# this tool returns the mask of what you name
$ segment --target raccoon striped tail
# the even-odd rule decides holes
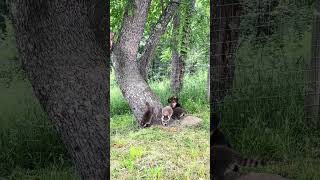
[[[237,162],[231,163],[226,169],[224,174],[226,175],[227,173],[232,172],[238,172],[240,171],[240,167],[238,166],[247,167],[257,167],[264,166],[268,164],[267,161],[263,160],[248,159],[246,158],[241,160],[240,160]]]
[[[249,159],[246,158],[237,163],[241,166],[248,167],[256,167],[263,166],[267,165],[267,162],[265,160],[261,160]]]

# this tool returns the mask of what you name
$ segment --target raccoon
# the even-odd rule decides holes
[[[179,107],[181,107],[180,103],[177,101],[179,101],[178,97],[174,96],[173,96],[169,98],[168,97],[168,102],[173,109]]]
[[[163,126],[167,126],[170,122],[171,118],[173,114],[173,109],[169,106],[165,106],[167,107],[162,108],[162,112],[161,121]]]
[[[214,112],[213,115],[210,120],[212,123],[213,127],[210,129],[212,129],[210,137],[210,141],[211,145],[225,145],[231,148],[231,145],[228,140],[224,134],[218,126],[220,125],[220,116],[216,113],[218,112]]]
[[[216,145],[212,147],[211,148],[211,154],[213,151],[213,159],[212,170],[213,176],[216,179],[220,180],[224,180],[225,175],[230,171],[234,172],[238,172],[239,170],[239,166],[252,167],[262,166],[266,165],[266,162],[261,160],[257,160],[244,158],[241,154],[230,148],[224,145]]]
[[[211,144],[215,146],[216,145],[224,145],[230,148],[231,148],[231,145],[228,140],[220,129],[216,128],[218,129],[214,129],[211,135],[210,140],[211,140]]]
[[[144,128],[145,127],[149,127],[151,125],[151,121],[153,116],[154,111],[154,107],[153,107],[147,102],[146,101],[145,111],[142,118],[140,122],[140,126]]]
[[[173,108],[172,120],[173,119],[179,119],[186,115],[186,111],[180,107],[175,107],[177,108]]]

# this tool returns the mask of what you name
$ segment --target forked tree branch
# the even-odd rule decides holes
[[[147,40],[145,47],[139,62],[139,69],[142,76],[145,80],[147,80],[148,70],[150,66],[154,53],[156,47],[161,37],[164,33],[166,29],[168,24],[174,15],[176,11],[176,10],[179,6],[179,0],[174,0],[169,2],[169,5],[168,5],[156,24],[152,29],[151,34]]]

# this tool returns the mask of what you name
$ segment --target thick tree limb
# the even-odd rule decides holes
[[[145,103],[148,102],[151,106],[155,107],[154,113],[155,115],[153,116],[155,121],[159,120],[158,116],[162,113],[161,112],[162,105],[159,99],[152,91],[146,82],[142,77],[140,73],[138,68],[136,59],[138,48],[139,43],[143,34],[144,29],[151,0],[135,0],[134,3],[133,10],[131,8],[132,14],[128,13],[129,12],[128,8],[126,9],[123,22],[122,29],[120,35],[120,40],[118,44],[114,44],[112,56],[112,60],[114,65],[116,77],[117,82],[121,90],[123,95],[127,101],[133,113],[137,120],[141,120],[144,112],[145,107]]]
[[[308,124],[312,127],[316,127],[316,128],[320,127],[319,119],[319,115],[320,109],[319,111],[320,91],[320,44],[320,9],[320,1],[317,1],[315,5],[312,30],[312,46],[311,51],[312,57],[311,55],[310,71],[308,71],[308,74],[309,78],[307,84],[309,88],[306,92],[305,101],[305,115],[307,119],[307,124]]]
[[[126,8],[122,28],[120,34],[120,39],[118,45],[123,50],[121,51],[126,52],[127,57],[129,61],[136,61],[136,57],[140,41],[143,34],[146,21],[147,14],[150,6],[150,0],[144,0],[140,1],[134,0],[135,1],[130,3],[134,3],[134,5]],[[133,12],[133,14],[132,14],[128,12]]]
[[[180,14],[177,13],[173,18],[173,24],[172,35],[173,33],[172,40],[172,52],[171,71],[171,91],[177,96],[179,84],[180,83],[179,81],[180,71],[182,67],[180,66],[182,65],[178,46],[179,42],[179,36],[180,18]]]
[[[147,81],[148,75],[148,71],[150,67],[151,63],[154,53],[155,49],[159,42],[162,35],[164,34],[168,24],[172,18],[176,11],[179,6],[179,0],[175,0],[177,1],[170,1],[168,5],[156,24],[153,28],[151,32],[151,34],[147,40],[145,47],[139,62],[139,69],[141,74],[143,78]]]

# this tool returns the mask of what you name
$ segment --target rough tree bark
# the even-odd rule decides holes
[[[169,4],[159,19],[155,26],[151,29],[151,34],[147,40],[144,50],[141,57],[139,61],[139,69],[141,74],[143,78],[147,81],[148,77],[148,70],[150,69],[151,63],[156,47],[159,42],[161,37],[164,33],[166,29],[168,24],[172,18],[175,12],[175,11],[179,6],[179,0],[173,0],[169,2]]]
[[[183,84],[184,71],[184,67],[187,56],[187,51],[188,51],[191,33],[191,20],[194,9],[195,4],[195,0],[190,1],[192,2],[187,1],[188,5],[187,10],[185,16],[185,21],[183,29],[183,34],[181,46],[180,50],[180,54],[178,51],[178,47],[177,49],[179,39],[177,38],[179,37],[180,15],[179,13],[176,13],[173,23],[173,38],[172,42],[173,44],[172,57],[172,61],[171,65],[172,69],[171,76],[171,90],[173,94],[178,95],[178,94],[182,88]]]
[[[150,0],[133,0],[134,5],[129,8],[129,6],[127,7],[125,12],[124,17],[122,28],[120,34],[120,38],[119,42],[113,45],[112,61],[113,61],[115,72],[117,82],[121,90],[124,97],[127,101],[133,113],[137,120],[140,120],[143,115],[145,107],[145,102],[149,102],[150,105],[155,107],[153,121],[160,124],[159,118],[161,111],[162,105],[158,97],[153,93],[151,89],[141,75],[138,67],[136,59],[138,50],[138,46],[140,41],[143,34],[144,28],[146,21],[147,15],[150,5]],[[133,13],[129,13],[130,10]]]
[[[231,92],[233,82],[235,67],[234,59],[234,55],[236,48],[238,44],[239,35],[240,19],[240,12],[241,10],[240,3],[234,1],[228,0],[222,0],[218,1],[213,1],[213,7],[212,30],[211,47],[212,57],[211,61],[210,66],[212,66],[212,80],[210,83],[212,87],[211,90],[213,97],[214,101],[223,101],[223,99],[227,94]]]
[[[109,112],[108,106],[109,102],[109,69],[107,61],[109,48],[108,37],[107,1],[102,0],[87,2],[74,0],[15,0],[9,2],[16,37],[17,45],[27,76],[32,85],[34,93],[45,111],[54,124],[58,133],[66,147],[79,174],[82,179],[89,179],[100,180],[109,178],[109,154],[108,150],[109,142],[108,126]]]
[[[177,93],[179,85],[179,80],[180,76],[179,76],[182,69],[180,60],[181,60],[179,52],[178,43],[179,45],[179,36],[180,18],[180,14],[178,11],[173,18],[172,38],[172,52],[171,71],[171,90],[173,94],[177,96]]]
[[[210,101],[210,91],[211,93],[210,88],[210,64],[209,66],[207,76],[207,100]]]
[[[320,1],[316,1],[312,31],[312,44],[311,55],[312,53],[311,60],[311,67],[309,75],[308,83],[308,87],[311,89],[306,92],[305,103],[305,113],[307,120],[308,124],[309,124],[314,127],[319,127],[319,114],[320,86],[320,44]]]

